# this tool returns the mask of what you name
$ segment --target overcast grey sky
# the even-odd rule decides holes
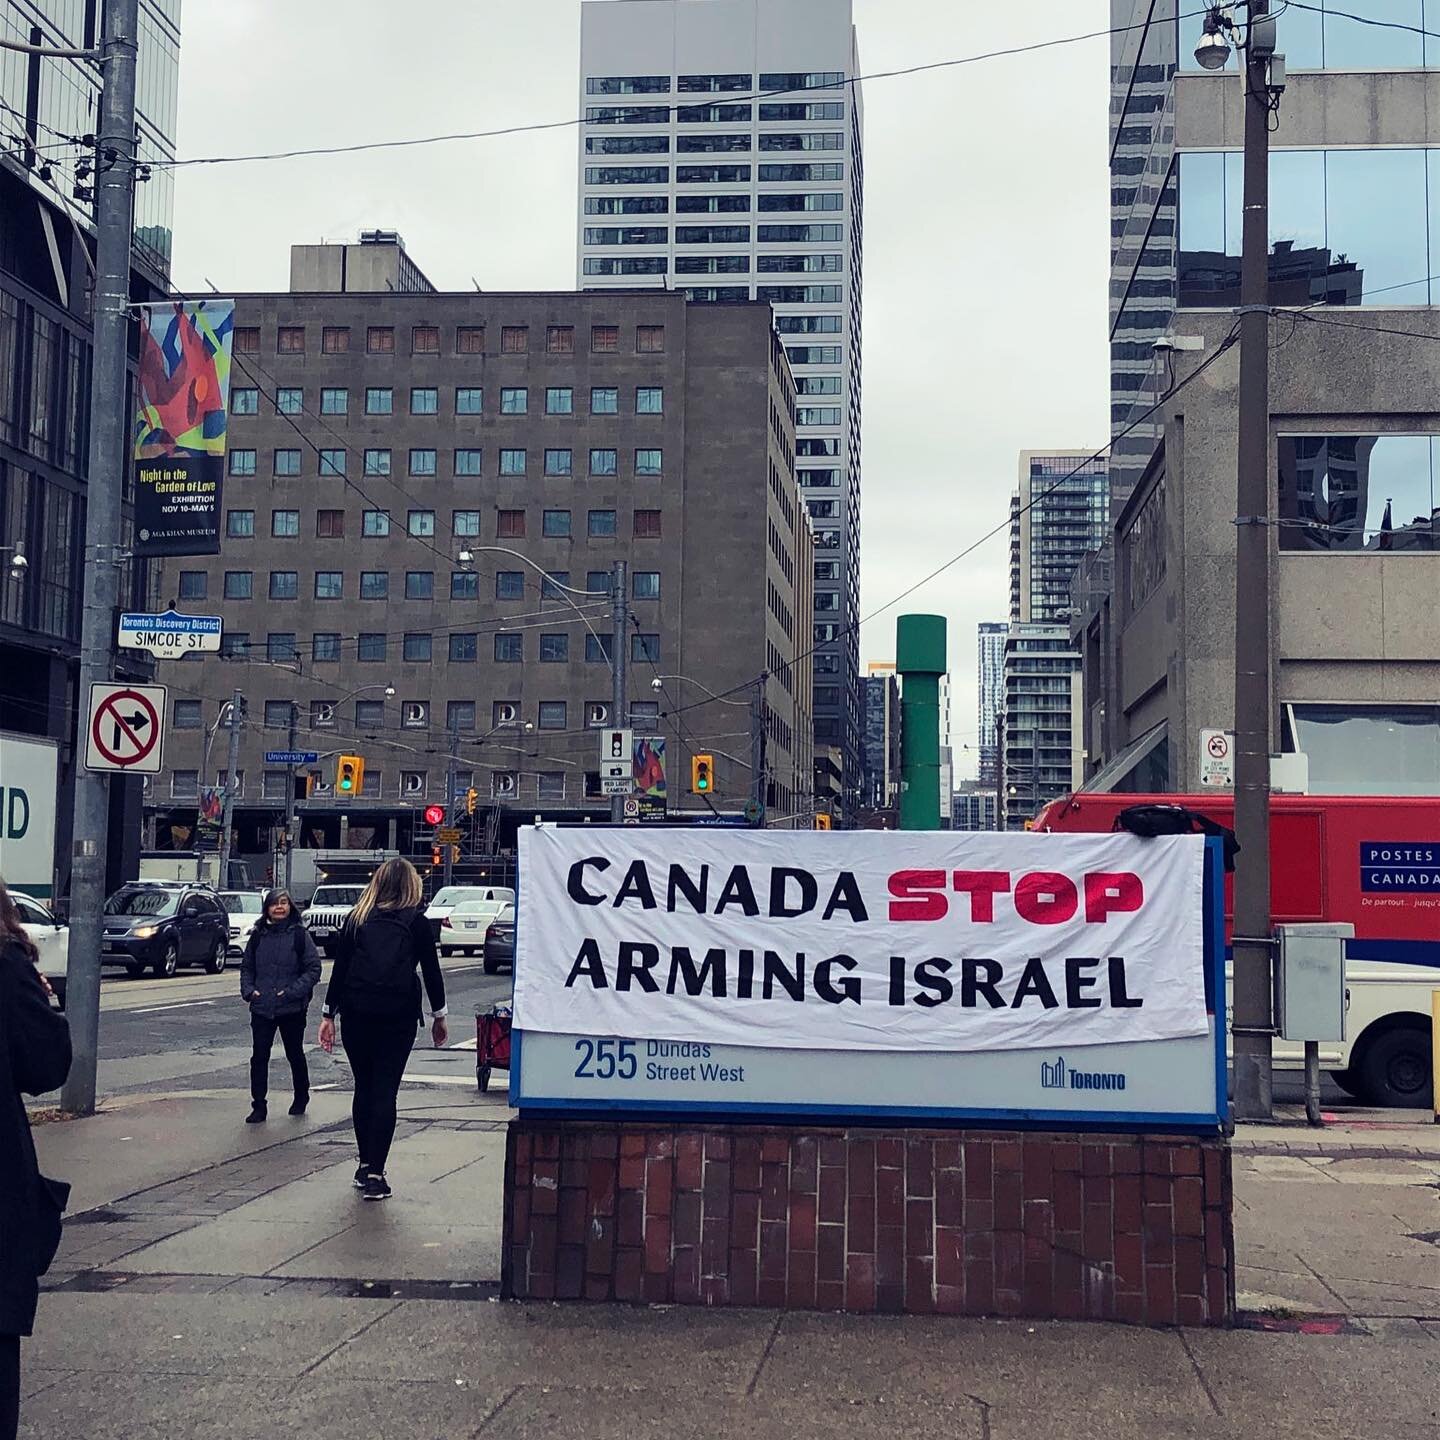
[[[862,614],[869,613],[1004,519],[1021,448],[1098,447],[1108,435],[1106,307],[1109,184],[1105,157],[1109,42],[1100,40],[865,85],[866,151],[863,414]],[[181,156],[245,153],[574,118],[576,106],[580,0],[249,0],[241,5],[192,0],[184,6],[178,143]],[[428,275],[443,288],[574,288],[576,134],[562,131],[328,158],[180,169],[177,179],[174,282],[182,289],[284,289],[291,242],[351,238],[364,226],[396,227]],[[861,59],[866,74],[1102,28],[1110,22],[1103,0],[1037,0],[983,10],[971,0],[854,0]],[[974,773],[976,621],[1006,618],[1008,549],[1002,534],[901,606],[949,617],[957,780]],[[894,610],[861,627],[861,662],[894,658]]]

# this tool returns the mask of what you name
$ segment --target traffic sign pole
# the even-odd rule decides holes
[[[296,836],[296,770],[293,760],[287,766],[287,784],[286,835],[284,869],[284,886],[289,890],[293,880],[293,853]],[[289,714],[288,743],[292,756],[298,745],[298,702],[292,699],[290,703]]]
[[[230,715],[230,732],[228,740],[227,769],[224,796],[219,873],[221,888],[229,888],[229,864],[231,852],[233,815],[240,739],[240,729],[244,702],[241,690],[237,687],[233,692]]]

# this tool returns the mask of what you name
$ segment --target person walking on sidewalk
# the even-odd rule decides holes
[[[69,1187],[41,1176],[22,1094],[40,1095],[63,1084],[71,1063],[71,1043],[66,1019],[51,1007],[49,988],[36,968],[37,951],[21,924],[18,910],[0,879],[0,1440],[16,1440],[20,1393],[20,1339],[32,1333],[38,1298],[38,1278],[47,1270],[59,1244],[62,1214]]]
[[[314,943],[286,891],[275,888],[264,895],[261,918],[251,931],[241,964],[240,994],[250,1005],[253,1046],[250,1064],[252,1107],[246,1123],[262,1123],[267,1117],[268,1072],[274,1039],[278,1029],[291,1070],[295,1093],[289,1114],[304,1115],[309,1099],[309,1074],[304,1050],[308,1004],[321,976],[321,961]]]
[[[336,938],[335,959],[318,1040],[327,1053],[334,1050],[336,1016],[341,1018],[341,1039],[354,1079],[352,1111],[359,1161],[354,1181],[366,1200],[383,1201],[392,1194],[384,1172],[396,1125],[398,1092],[422,1016],[421,975],[431,1011],[433,1042],[438,1049],[447,1043],[445,987],[432,932],[423,912],[423,886],[414,866],[401,857],[382,863]]]

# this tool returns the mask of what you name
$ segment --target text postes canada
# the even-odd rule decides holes
[[[1125,956],[1107,953],[1103,930],[1110,916],[1138,911],[1146,903],[1141,879],[1133,873],[1092,872],[1073,878],[1057,871],[902,870],[889,875],[886,897],[867,897],[856,874],[842,869],[824,877],[797,867],[652,866],[638,859],[619,873],[605,856],[590,856],[573,862],[567,873],[567,896],[576,906],[770,921],[779,939],[784,921],[810,915],[837,927],[834,952],[819,955],[767,946],[666,946],[647,940],[581,940],[569,968],[564,988],[701,996],[721,999],[932,1008],[951,1005],[978,1010],[1134,1010],[1145,1005],[1143,987]],[[874,919],[904,922],[943,921],[957,902],[974,927],[974,953],[887,955],[882,974],[864,975],[853,951],[874,938],[856,929]],[[1080,920],[1095,935],[1085,954],[996,956],[984,954],[984,927],[993,924],[1001,904],[1036,928]]]

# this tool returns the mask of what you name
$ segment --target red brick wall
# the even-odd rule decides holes
[[[506,1298],[620,1301],[1116,1320],[1146,1324],[1224,1324],[1234,1311],[1230,1152],[1224,1140],[1174,1136],[1122,1137],[1098,1134],[835,1130],[725,1124],[720,1126],[521,1121],[510,1124],[507,1147],[502,1288]]]

